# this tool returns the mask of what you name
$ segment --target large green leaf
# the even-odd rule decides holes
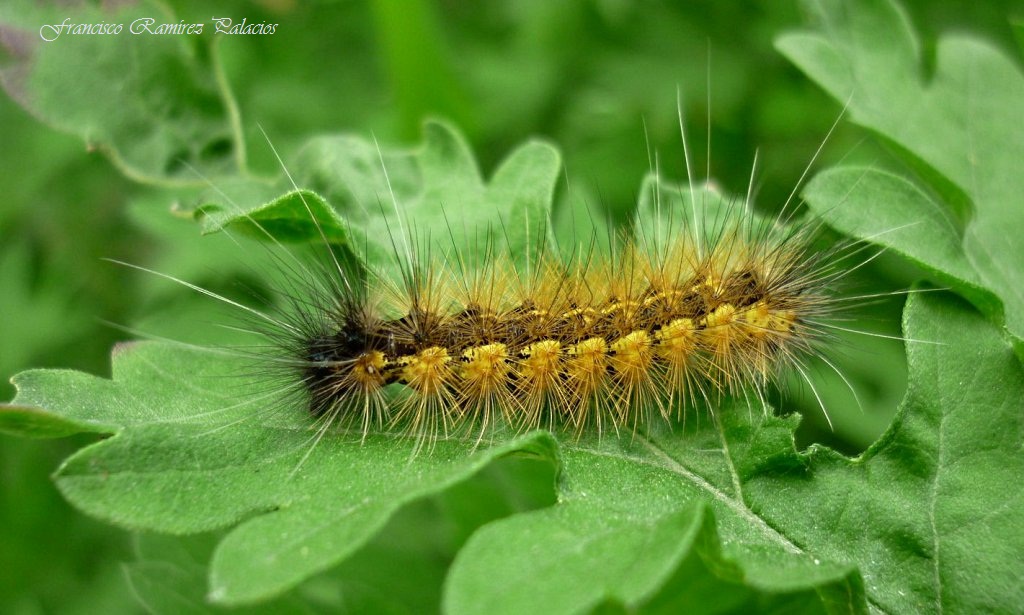
[[[276,184],[286,194],[263,200],[252,197],[270,189],[257,180],[241,180],[206,196],[200,212],[206,215],[206,230],[236,227],[257,238],[345,245],[369,263],[390,264],[397,255],[422,261],[442,257],[458,247],[467,262],[478,263],[490,253],[506,253],[519,263],[549,241],[551,204],[560,167],[560,154],[551,145],[538,141],[527,142],[508,155],[485,184],[465,138],[447,123],[428,120],[423,127],[423,143],[411,150],[385,148],[365,139],[347,135],[312,137],[286,169],[290,174]],[[258,203],[242,208],[236,203]]]
[[[416,613],[438,612],[441,600],[441,584],[451,559],[474,529],[493,518],[551,503],[553,483],[549,463],[520,456],[498,461],[473,478],[437,496],[425,499],[401,510],[373,538],[328,572],[313,577],[279,598],[245,608],[243,612]],[[224,612],[221,606],[208,600],[208,565],[222,536],[215,532],[183,537],[144,533],[137,538],[137,559],[126,566],[126,573],[134,591],[150,612],[171,614],[183,612]],[[539,483],[541,489],[530,491],[531,483]]]
[[[160,344],[142,343],[124,349],[115,356],[113,381],[63,371],[27,371],[18,377],[19,405],[65,409],[57,415],[86,429],[116,431],[117,435],[80,451],[64,463],[57,476],[58,487],[76,506],[103,519],[129,527],[177,533],[197,533],[231,525],[256,514],[227,535],[217,551],[211,568],[212,597],[223,602],[249,601],[273,594],[341,561],[367,541],[405,504],[453,485],[509,453],[518,451],[548,457],[554,455],[551,438],[536,433],[469,456],[472,443],[439,441],[430,453],[413,458],[414,442],[376,435],[361,443],[359,436],[333,433],[318,441],[302,408],[274,407],[265,394],[240,404],[237,400],[246,389],[260,384],[237,379],[241,365],[222,356]]]
[[[781,36],[776,46],[839,102],[847,102],[851,120],[880,134],[912,166],[935,197],[905,193],[895,203],[886,192],[914,190],[878,171],[846,170],[823,175],[808,187],[806,196],[812,208],[843,231],[890,246],[936,272],[942,283],[951,285],[1006,327],[1019,340],[1024,334],[1024,240],[1017,229],[1024,228],[1024,208],[1020,207],[1020,195],[1024,190],[1024,177],[1016,167],[1024,155],[1024,127],[1019,120],[1024,103],[1024,76],[1014,62],[984,40],[958,35],[945,35],[937,42],[933,73],[926,76],[920,44],[903,11],[890,0],[873,0],[855,3],[821,0],[807,3],[820,22],[815,30]],[[878,235],[880,220],[891,220],[894,215],[907,222],[917,215],[927,216],[917,229]],[[853,190],[852,174],[871,188]],[[993,300],[993,294],[1003,302],[1002,310]]]
[[[925,295],[911,298],[905,314],[905,333],[909,341],[910,385],[896,420],[884,436],[864,454],[851,462],[826,449],[812,448],[807,456],[811,471],[810,476],[780,474],[760,476],[746,492],[757,510],[800,545],[816,544],[816,554],[859,562],[870,599],[889,612],[1004,612],[1016,610],[1024,599],[1024,562],[1017,555],[1024,550],[1024,493],[1018,480],[1024,470],[1021,451],[1024,428],[1024,372],[1000,332],[963,303],[946,296]]]

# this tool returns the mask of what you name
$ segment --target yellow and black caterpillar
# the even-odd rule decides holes
[[[836,308],[829,289],[841,274],[835,263],[839,250],[810,251],[810,234],[742,219],[723,223],[711,237],[682,229],[667,241],[626,240],[612,255],[563,260],[540,253],[524,274],[513,263],[515,255],[483,257],[479,266],[469,266],[459,256],[403,263],[398,282],[383,273],[355,275],[332,265],[312,299],[296,301],[286,317],[291,333],[278,338],[307,395],[310,412],[328,425],[346,425],[367,432],[396,426],[419,438],[437,438],[463,430],[480,438],[499,425],[519,431],[540,427],[582,430],[635,429],[646,421],[679,417],[686,407],[713,403],[723,395],[751,389],[758,395],[787,368],[798,368],[830,338],[824,322]],[[393,394],[385,394],[387,385],[400,385]]]

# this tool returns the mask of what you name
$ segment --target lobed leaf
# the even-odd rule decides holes
[[[910,233],[880,235],[871,232],[872,223],[852,224],[848,220],[855,215],[864,221],[887,219],[896,208],[905,220],[921,210],[921,194],[896,202],[866,196],[859,191],[848,192],[851,173],[860,173],[878,191],[887,180],[864,171],[845,170],[816,178],[805,194],[812,209],[830,221],[850,209],[842,228],[868,240],[878,241],[920,262],[998,322],[1004,322],[1019,343],[1024,333],[1024,244],[1019,233],[1007,231],[1024,227],[1024,210],[1019,205],[1019,196],[1024,190],[1024,178],[1015,167],[1024,154],[1024,128],[1018,118],[1024,103],[1024,76],[1014,62],[988,43],[962,35],[944,35],[937,42],[934,73],[926,78],[919,42],[904,12],[891,0],[875,0],[850,4],[827,0],[808,4],[820,22],[817,30],[784,35],[776,40],[778,49],[837,100],[847,103],[851,120],[874,131],[893,144],[898,154],[916,170],[942,210],[929,209],[946,220],[941,224],[927,224]],[[850,193],[850,202],[834,198]],[[992,294],[1004,305],[995,304]]]
[[[105,426],[117,435],[79,451],[64,463],[55,477],[60,491],[76,506],[97,517],[129,528],[192,534],[239,524],[219,545],[211,569],[212,597],[226,603],[248,602],[278,593],[346,558],[368,540],[404,505],[463,481],[493,461],[513,452],[553,459],[553,440],[543,433],[530,434],[470,456],[473,442],[442,441],[435,444],[430,455],[413,456],[415,442],[385,436],[361,437],[334,433],[321,439],[311,429],[303,408],[284,406],[275,394],[243,395],[241,391],[260,386],[258,379],[238,377],[245,364],[220,356],[157,343],[139,343],[115,355],[113,382],[79,373],[41,370],[18,376],[18,404],[58,409],[55,416],[98,430]],[[18,416],[7,411],[0,413],[0,423],[17,426]]]
[[[250,236],[277,237],[282,240],[322,243],[321,229],[329,243],[346,243],[365,263],[392,263],[396,256],[421,260],[447,255],[457,247],[468,263],[504,252],[518,263],[551,240],[550,211],[561,158],[555,147],[539,141],[527,142],[508,155],[485,184],[464,136],[443,121],[428,121],[423,125],[423,144],[412,150],[383,150],[375,143],[351,136],[323,136],[310,139],[292,163],[297,189],[279,184],[280,190],[289,190],[286,195],[263,201],[218,194],[207,196],[200,211],[214,214],[205,227],[209,232],[228,226],[241,226]],[[252,182],[245,181],[232,194],[252,195]],[[264,202],[248,210],[237,207],[236,202]],[[310,211],[319,222],[320,228],[310,223]],[[253,228],[256,220],[264,229]]]

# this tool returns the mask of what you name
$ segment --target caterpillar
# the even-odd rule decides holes
[[[358,267],[329,249],[272,317],[261,319],[260,331],[273,342],[273,368],[301,397],[321,436],[333,427],[366,434],[398,430],[422,443],[455,436],[473,438],[477,445],[490,434],[545,428],[580,435],[588,431],[635,431],[658,420],[669,424],[684,418],[688,408],[714,408],[724,396],[752,393],[763,402],[766,389],[790,369],[804,373],[807,357],[819,355],[832,338],[827,322],[838,309],[831,290],[844,273],[837,263],[849,253],[840,246],[822,252],[812,248],[816,225],[796,226],[754,217],[746,202],[729,202],[707,187],[700,191],[690,185],[689,211],[658,211],[646,229],[642,224],[604,242],[591,236],[563,253],[541,238],[523,255],[493,240],[468,257],[450,227],[449,248],[432,254],[431,241],[400,228],[387,230],[393,249],[391,266]],[[650,182],[654,202],[661,207],[660,183]],[[546,237],[546,221],[540,222],[534,235]],[[396,220],[403,217],[396,200]]]
[[[509,258],[495,258],[470,273],[457,260],[408,265],[398,285],[379,273],[356,279],[339,266],[327,292],[312,303],[322,316],[297,305],[292,320],[301,334],[282,343],[308,393],[310,413],[331,423],[357,422],[363,431],[400,424],[432,438],[470,424],[483,433],[500,422],[518,431],[542,427],[633,429],[657,417],[671,421],[686,405],[712,401],[748,385],[761,388],[820,344],[827,334],[815,323],[831,310],[826,288],[835,276],[821,252],[809,252],[803,233],[755,232],[742,222],[727,222],[706,245],[695,245],[696,236],[682,234],[658,253],[628,239],[617,256],[565,261],[543,255],[528,277],[517,271]],[[387,399],[385,387],[395,384],[404,388],[398,399]]]
[[[824,406],[808,374],[808,361],[817,356],[846,380],[826,355],[841,328],[832,323],[846,303],[835,296],[836,287],[851,268],[844,263],[859,252],[846,243],[821,249],[816,243],[822,222],[792,223],[791,195],[775,219],[756,216],[750,208],[751,190],[744,199],[726,199],[709,182],[696,187],[687,157],[688,187],[668,185],[653,171],[643,190],[650,209],[623,232],[583,237],[559,246],[548,231],[549,220],[521,220],[533,242],[509,242],[509,221],[497,215],[460,237],[449,219],[445,242],[413,230],[418,220],[405,212],[389,183],[393,216],[380,215],[390,247],[389,262],[338,250],[278,155],[279,162],[321,240],[317,258],[302,260],[251,214],[240,214],[257,233],[289,255],[275,259],[285,280],[276,294],[285,299],[256,310],[173,277],[146,269],[239,308],[248,328],[267,342],[263,351],[236,350],[253,361],[253,370],[282,386],[259,400],[280,397],[274,408],[303,406],[318,440],[333,431],[358,434],[397,433],[416,439],[415,450],[440,438],[464,437],[477,445],[492,436],[544,428],[578,438],[587,433],[630,432],[684,420],[691,410],[715,411],[725,396],[753,396],[767,412],[767,392],[794,371],[809,384],[824,412]],[[347,222],[354,238],[360,229]]]

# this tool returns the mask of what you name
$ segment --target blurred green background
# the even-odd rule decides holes
[[[260,175],[279,172],[261,127],[286,159],[312,134],[349,131],[388,144],[415,144],[423,117],[434,114],[451,119],[469,137],[486,175],[514,145],[534,135],[550,140],[564,153],[565,179],[558,198],[562,206],[577,200],[621,219],[634,203],[655,151],[662,174],[679,181],[685,177],[676,106],[677,89],[683,94],[690,144],[699,169],[732,194],[745,194],[755,150],[760,152],[757,206],[776,210],[786,199],[842,110],[772,49],[773,36],[806,23],[799,3],[768,1],[631,2],[627,0],[481,2],[380,0],[375,2],[268,0],[217,3],[216,15],[279,24],[274,35],[223,38],[212,50],[210,34],[185,42],[199,72],[211,81],[223,78],[235,96],[248,167]],[[217,239],[199,239],[196,225],[171,215],[171,206],[191,200],[202,185],[187,169],[165,169],[161,178],[124,172],[58,113],[26,95],[21,83],[26,59],[39,51],[38,28],[56,9],[15,0],[0,7],[0,69],[6,93],[0,101],[0,401],[14,397],[9,376],[29,367],[67,367],[107,376],[111,345],[131,336],[107,323],[132,326],[157,309],[186,301],[167,288],[100,259],[114,258],[188,276],[188,280],[227,292],[245,271],[214,267]],[[47,478],[62,458],[88,441],[25,441],[0,434],[0,613],[127,612],[139,609],[119,564],[134,557],[131,537],[69,509]],[[906,6],[928,49],[937,34],[951,30],[975,32],[1021,60],[1009,18],[1024,16],[1021,5],[1009,2],[935,2],[918,0]],[[848,399],[834,403],[836,431],[827,430],[819,412],[810,411],[801,437],[861,451],[885,426],[902,392],[898,362],[894,374],[863,396],[864,414]],[[814,166],[852,158],[880,165],[891,164],[886,151],[857,129],[842,124]],[[211,22],[210,3],[184,0],[159,5],[177,20]],[[899,300],[864,311],[870,328],[898,335]],[[914,275],[897,263],[880,258],[866,274],[886,280],[882,287],[900,288]],[[210,133],[202,153],[212,160],[237,158],[240,144]],[[189,87],[188,74],[159,74],[159,86],[173,93]],[[178,109],[152,109],[154,126],[196,109]],[[71,17],[98,4],[61,6],[57,13]],[[201,169],[214,181],[231,175],[212,164]],[[807,393],[796,390],[790,406],[806,406]],[[879,346],[875,353],[893,355],[892,346]],[[69,97],[77,75],[67,74]],[[870,382],[871,373],[852,375]]]

